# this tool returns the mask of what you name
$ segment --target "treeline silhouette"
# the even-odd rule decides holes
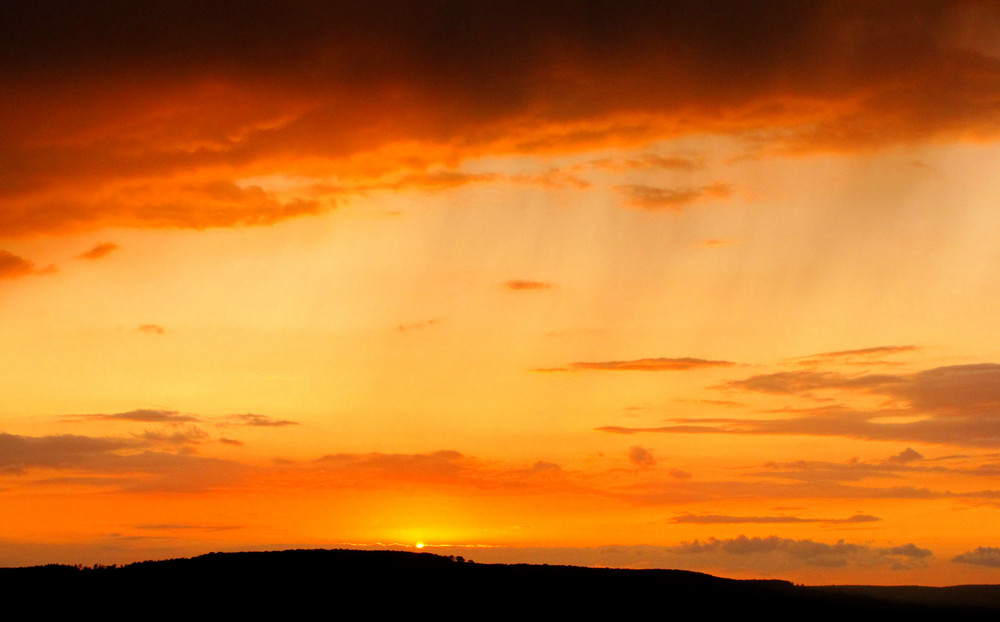
[[[192,558],[142,562],[128,565],[87,567],[60,565],[0,569],[0,583],[10,602],[26,602],[28,614],[96,612],[162,618],[207,614],[268,616],[343,617],[432,614],[438,617],[476,619],[515,616],[522,619],[556,616],[651,615],[670,618],[744,616],[761,611],[771,618],[833,619],[847,615],[880,616],[905,614],[971,615],[1000,612],[1000,586],[962,586],[950,588],[804,587],[784,581],[740,581],[680,570],[637,570],[584,568],[571,566],[478,564],[456,557],[394,551],[326,550],[294,550],[274,552],[213,553]]]

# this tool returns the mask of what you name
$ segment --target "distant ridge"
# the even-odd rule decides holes
[[[0,584],[10,600],[26,601],[47,612],[118,611],[165,616],[211,613],[237,615],[323,616],[406,615],[431,610],[442,616],[476,619],[487,613],[524,617],[582,615],[622,615],[650,610],[678,619],[690,615],[745,615],[751,611],[766,611],[770,619],[798,617],[813,620],[861,614],[882,616],[895,613],[979,614],[1000,612],[1000,586],[961,586],[942,588],[847,586],[805,587],[778,580],[741,581],[681,570],[636,570],[584,568],[571,566],[479,564],[433,554],[396,551],[328,550],[292,550],[271,552],[213,553],[192,558],[140,562],[121,566],[88,568],[60,565],[0,569]]]

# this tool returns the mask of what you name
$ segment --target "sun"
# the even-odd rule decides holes
[[[415,544],[415,548],[420,549],[424,548],[425,544],[422,542],[418,542]]]

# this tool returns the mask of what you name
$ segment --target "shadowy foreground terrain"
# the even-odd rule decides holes
[[[739,581],[688,571],[599,569],[565,566],[478,564],[427,553],[344,550],[295,550],[276,552],[216,553],[190,558],[91,568],[57,565],[23,568],[0,568],[0,582],[9,602],[25,602],[33,614],[96,612],[160,618],[173,615],[236,614],[339,617],[429,614],[449,619],[506,616],[533,619],[541,616],[654,614],[666,618],[764,613],[772,618],[828,619],[848,614],[869,616],[914,613],[953,615],[1000,612],[1000,586],[960,586],[944,588],[848,586],[802,587],[783,581]]]

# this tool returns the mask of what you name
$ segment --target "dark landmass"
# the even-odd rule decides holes
[[[129,565],[87,567],[56,565],[22,568],[0,568],[0,582],[9,602],[27,603],[31,614],[94,611],[117,615],[160,617],[210,614],[350,617],[431,614],[437,616],[479,618],[499,615],[533,619],[543,616],[650,615],[674,617],[763,614],[771,618],[825,619],[847,615],[880,616],[913,613],[952,615],[979,615],[1000,612],[1000,586],[908,587],[844,586],[805,587],[778,580],[751,581],[726,579],[689,571],[600,569],[567,566],[479,564],[428,553],[346,550],[296,550],[276,552],[214,553],[193,558],[143,562]]]

